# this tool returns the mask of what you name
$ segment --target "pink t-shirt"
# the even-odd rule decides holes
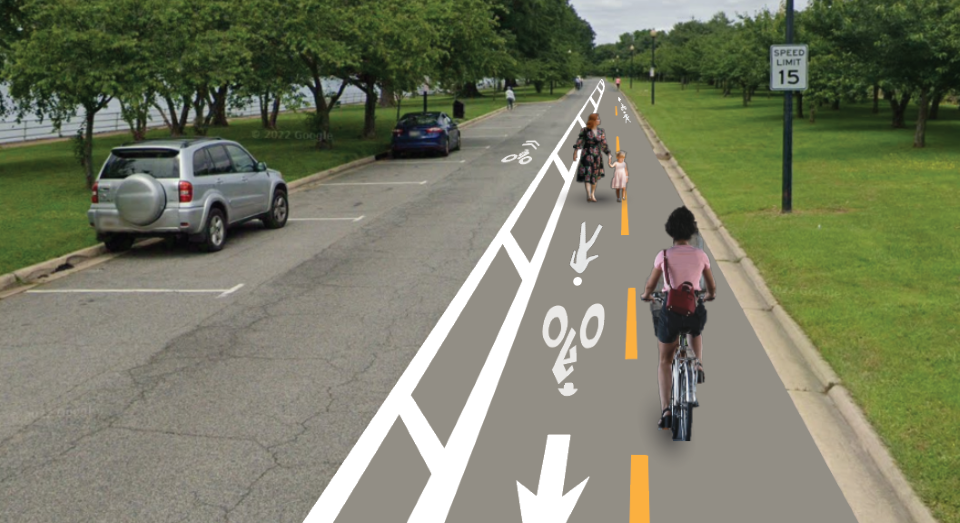
[[[693,284],[695,290],[700,290],[700,279],[704,270],[710,268],[709,258],[702,249],[689,245],[676,245],[667,250],[667,261],[670,272],[669,276],[670,282],[674,288],[679,287],[684,282],[689,282]],[[655,267],[662,270],[663,260],[663,253],[661,249],[655,260]],[[663,291],[669,291],[665,278]]]

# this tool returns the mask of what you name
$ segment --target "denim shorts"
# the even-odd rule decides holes
[[[664,308],[659,310],[659,316],[656,326],[656,332],[658,340],[663,343],[667,344],[676,342],[682,329],[688,331],[691,335],[696,336],[701,335],[707,320],[707,314],[706,309],[702,303],[698,303],[695,313],[690,316],[682,316],[676,313],[669,311]]]

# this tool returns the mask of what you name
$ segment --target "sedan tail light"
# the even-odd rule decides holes
[[[192,201],[193,195],[193,188],[191,183],[186,181],[179,181],[179,199],[180,203],[188,203]]]
[[[91,200],[93,204],[99,203],[98,190],[98,182],[95,182],[92,187],[92,195]]]
[[[435,134],[444,132],[443,131],[443,129],[439,127],[434,127],[426,129],[426,133],[431,134]]]
[[[394,129],[393,131],[393,135],[396,136],[402,136],[404,133],[403,129]]]

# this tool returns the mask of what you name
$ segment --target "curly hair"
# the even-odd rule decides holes
[[[684,206],[676,209],[671,213],[665,225],[665,229],[668,235],[675,240],[690,240],[698,231],[696,220],[693,213]]]

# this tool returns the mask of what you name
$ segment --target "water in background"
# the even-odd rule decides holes
[[[64,122],[58,134],[48,120],[41,121],[32,115],[28,115],[18,124],[15,114],[0,118],[0,144],[61,137],[72,137],[79,129],[83,120],[83,111],[78,108],[77,115],[69,122]],[[118,100],[112,100],[107,107],[97,113],[94,124],[94,132],[98,133],[129,130],[120,114],[121,108]],[[341,104],[358,104],[365,102],[365,94],[355,86],[348,85],[340,99]],[[239,109],[228,110],[229,117],[259,115],[259,108],[255,98],[250,106]],[[149,127],[163,127],[163,118],[155,108],[150,111]],[[325,93],[336,92],[340,85],[340,81],[335,79],[324,80]],[[313,108],[312,95],[306,87],[300,91],[309,107]],[[485,79],[477,85],[482,88],[493,86],[493,79]],[[7,91],[5,86],[0,85],[0,94],[6,97]],[[286,110],[285,106],[281,105],[281,110]],[[423,93],[423,87],[418,92]],[[430,90],[432,95],[436,90]],[[191,122],[193,117],[191,112]]]

